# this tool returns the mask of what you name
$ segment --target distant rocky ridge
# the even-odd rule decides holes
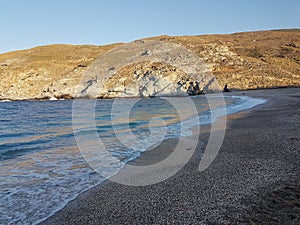
[[[177,44],[186,48],[203,60],[216,79],[195,78],[176,66],[157,62],[142,62],[130,64],[120,68],[104,80],[100,77],[88,78],[87,73],[97,58],[107,52],[124,44],[117,44],[102,46],[96,46],[84,45],[80,46],[68,45],[53,45],[38,47],[31,49],[0,54],[0,99],[20,100],[25,99],[42,99],[54,97],[59,98],[73,98],[93,86],[96,91],[97,87],[94,83],[103,83],[99,92],[91,96],[87,93],[88,97],[106,98],[123,97],[131,97],[169,95],[199,94],[217,88],[212,84],[217,82],[221,89],[226,86],[231,90],[241,90],[262,88],[291,87],[300,87],[300,28],[291,30],[283,30],[240,33],[225,35],[182,36],[178,37],[162,36],[144,39],[154,41],[163,41]],[[85,76],[89,79],[84,80]]]

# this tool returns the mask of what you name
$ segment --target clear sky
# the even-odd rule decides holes
[[[0,53],[43,45],[56,43],[79,44],[94,44],[99,45],[118,42],[127,42],[144,37],[155,36],[164,34],[171,35],[194,35],[218,33],[229,33],[245,31],[263,30],[281,28],[300,28],[300,0],[294,0],[169,0],[0,0],[0,17],[1,21],[0,34]]]

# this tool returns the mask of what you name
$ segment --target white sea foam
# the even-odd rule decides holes
[[[241,101],[237,104],[231,105],[226,108],[227,113],[226,113],[227,115],[236,113],[237,112],[253,108],[254,107],[265,103],[267,101],[264,99],[258,98],[254,98],[246,96],[230,96],[233,98],[238,99]]]
[[[178,132],[180,125],[183,126],[183,131],[182,136],[190,136],[192,133],[190,128],[194,126],[204,125],[208,124],[213,123],[219,118],[228,115],[236,113],[242,111],[250,109],[261,104],[265,103],[266,101],[265,99],[253,98],[246,96],[233,96],[224,98],[233,98],[237,100],[238,101],[234,104],[227,105],[224,110],[224,106],[219,107],[215,109],[214,110],[214,117],[212,117],[210,111],[205,111],[201,112],[197,118],[195,117],[190,119],[186,121],[183,121],[179,124],[175,124],[170,126],[173,132],[174,137],[178,137]],[[220,96],[215,96],[218,97]]]
[[[50,101],[54,101],[59,100],[55,97],[50,97],[49,99]]]

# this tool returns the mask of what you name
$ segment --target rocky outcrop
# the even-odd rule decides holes
[[[143,97],[166,96],[178,96],[197,95],[205,91],[212,91],[221,90],[218,86],[216,81],[208,65],[204,61],[191,51],[177,44],[158,41],[147,40],[134,42],[121,46],[99,57],[88,69],[82,79],[82,82],[79,87],[77,97],[105,98],[126,97]]]
[[[167,61],[163,62],[152,60],[137,62],[130,62],[124,65],[110,66],[115,62],[121,61],[118,57],[102,59],[103,65],[110,65],[105,74],[101,74],[97,68],[93,68],[98,59],[117,47],[124,46],[120,44],[101,46],[90,46],[54,45],[39,47],[27,50],[6,53],[0,55],[0,99],[40,99],[53,97],[58,98],[72,98],[76,96],[85,96],[101,98],[126,97],[142,96],[147,97],[166,95],[192,95],[213,90],[223,90],[226,84],[228,90],[241,90],[261,88],[269,88],[291,86],[300,86],[300,33],[298,29],[290,30],[269,31],[240,33],[228,35],[210,35],[174,37],[164,36],[149,38],[144,41],[157,41],[179,45],[198,57],[206,65],[201,70],[201,74],[189,71],[196,63],[192,59],[186,64],[175,61]],[[155,49],[146,49],[140,54],[141,58],[155,55]],[[184,61],[179,54],[177,58]],[[188,59],[188,53],[184,56]],[[163,50],[160,56],[164,54]]]
[[[160,64],[161,63],[142,63],[144,64],[131,65],[124,68],[117,72],[116,75],[110,77],[106,80],[101,88],[102,91],[96,96],[90,96],[93,97],[109,98],[122,97],[143,97],[166,96],[179,96],[196,95],[201,93],[199,82],[194,77],[190,76],[173,66]]]

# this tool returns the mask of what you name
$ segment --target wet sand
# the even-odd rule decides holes
[[[216,158],[207,170],[199,172],[198,168],[202,153],[209,136],[209,126],[201,130],[198,145],[194,154],[189,162],[177,174],[166,180],[153,185],[139,187],[127,186],[107,181],[83,193],[41,224],[45,225],[74,224],[196,224],[214,225],[233,224],[300,224],[300,87],[291,89],[281,89],[259,90],[229,93],[227,95],[244,95],[265,98],[268,102],[251,110],[228,116],[227,128],[224,141]],[[144,153],[139,159],[135,160],[132,164],[150,164],[169,156],[177,142],[176,140],[167,140],[155,150]],[[196,138],[200,134],[194,134]]]

